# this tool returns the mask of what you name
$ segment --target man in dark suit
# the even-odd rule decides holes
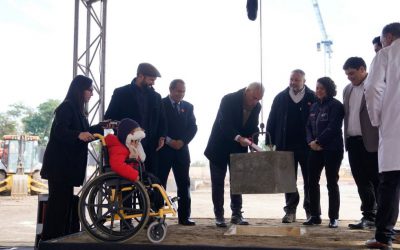
[[[190,187],[189,166],[190,168],[190,155],[188,145],[195,135],[197,130],[196,120],[193,111],[193,105],[188,102],[182,100],[185,94],[185,82],[180,79],[176,79],[171,82],[169,89],[170,94],[162,100],[165,108],[166,114],[168,131],[166,139],[166,145],[160,151],[160,159],[159,174],[158,176],[163,186],[166,187],[168,177],[171,167],[174,174],[175,180],[177,187],[177,193],[179,198],[178,203],[178,212],[179,224],[188,226],[195,225],[194,221],[190,219],[191,208]]]
[[[368,114],[364,93],[364,82],[367,77],[366,64],[362,58],[358,57],[349,57],[346,61],[343,67],[344,71],[351,83],[346,86],[343,93],[343,102],[345,110],[344,125],[345,147],[348,152],[348,156],[352,174],[356,183],[361,201],[361,209],[363,217],[358,223],[353,224],[349,224],[349,228],[354,229],[363,229],[375,226],[375,220],[377,209],[377,191],[379,182],[378,165],[378,155],[379,135],[378,128],[372,126],[370,118]]]
[[[156,152],[164,145],[166,130],[166,126],[165,113],[160,94],[155,91],[152,86],[154,85],[156,79],[161,76],[158,70],[152,65],[148,63],[140,63],[137,70],[137,75],[130,84],[115,89],[111,100],[105,115],[105,119],[110,119],[119,121],[125,118],[129,118],[137,121],[146,133],[146,138],[141,141],[143,147],[146,154],[145,166],[147,171],[157,175],[157,171],[158,161]]]
[[[306,213],[307,220],[310,216],[310,204],[308,178],[308,172],[307,164],[309,151],[309,147],[306,140],[306,124],[308,120],[309,112],[311,106],[316,100],[315,93],[305,85],[306,80],[304,71],[300,69],[296,69],[291,72],[289,86],[278,94],[274,99],[268,119],[267,124],[267,130],[270,134],[271,142],[265,141],[269,143],[276,145],[276,150],[281,151],[292,151],[294,154],[294,165],[296,180],[299,164],[302,172],[304,190],[304,196],[303,207]],[[285,213],[281,223],[291,223],[296,221],[296,215],[297,207],[300,201],[300,196],[298,190],[291,193],[285,193],[285,205],[284,209]]]
[[[227,165],[230,166],[230,153],[246,153],[250,144],[249,138],[256,132],[258,132],[258,119],[261,108],[259,101],[262,99],[264,91],[262,84],[257,82],[249,84],[247,88],[240,89],[239,91],[225,95],[222,99],[204,155],[209,159],[212,185],[212,197],[217,227],[226,227],[224,216],[224,182],[227,170]],[[248,225],[248,223],[242,216],[242,195],[231,194],[231,207],[232,211],[231,224]],[[256,142],[258,138],[254,138]]]

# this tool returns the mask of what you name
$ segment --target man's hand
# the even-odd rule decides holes
[[[172,139],[169,143],[168,145],[174,149],[177,150],[181,149],[184,146],[184,142],[181,140],[174,140]]]
[[[156,151],[158,151],[164,146],[165,142],[165,137],[160,137],[159,139],[158,148],[157,146]]]
[[[251,141],[247,138],[240,136],[239,135],[238,141],[242,147],[247,147],[251,145]]]
[[[315,151],[320,151],[324,149],[316,142],[316,140],[312,141],[309,143],[310,148]]]

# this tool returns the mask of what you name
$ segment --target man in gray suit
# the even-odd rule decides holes
[[[345,63],[343,67],[344,71],[351,83],[345,87],[343,95],[343,101],[345,109],[344,127],[345,145],[348,155],[350,165],[353,176],[356,183],[361,201],[361,209],[363,217],[358,223],[348,225],[350,229],[363,229],[375,226],[375,221],[377,206],[377,188],[379,183],[378,176],[378,155],[377,155],[379,139],[378,128],[371,125],[370,118],[367,111],[364,93],[364,82],[367,77],[366,64],[362,58],[358,57],[350,57]]]

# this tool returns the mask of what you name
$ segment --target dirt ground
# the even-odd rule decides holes
[[[301,223],[305,220],[300,220],[292,224],[283,224],[277,219],[250,219],[251,226],[238,226],[243,232],[245,228],[251,227],[251,230],[247,230],[243,233],[251,235],[227,235],[228,228],[218,228],[213,224],[214,220],[202,218],[196,220],[197,226],[184,226],[178,225],[176,219],[169,219],[167,238],[160,244],[175,245],[184,245],[188,246],[193,245],[230,246],[252,247],[287,248],[332,249],[365,249],[364,244],[365,240],[373,237],[373,230],[349,230],[346,225],[351,221],[341,221],[343,225],[336,229],[327,228],[328,221],[323,221],[322,225],[318,226],[303,226]],[[143,230],[132,239],[123,244],[150,244],[146,236],[146,230]],[[78,237],[69,237],[62,242],[82,242],[89,243],[95,241],[85,234],[82,234]],[[300,235],[285,236],[279,233],[283,229],[290,231],[299,231]],[[276,232],[274,236],[259,234],[257,228]],[[395,244],[394,248],[400,248],[400,245]]]
[[[283,214],[284,194],[243,195],[243,205],[244,215],[249,221],[252,227],[261,227],[251,229],[249,235],[226,235],[228,229],[217,228],[214,223],[210,189],[208,185],[199,185],[196,190],[192,192],[192,216],[198,225],[191,227],[177,225],[177,218],[167,217],[168,229],[167,237],[161,244],[194,245],[241,246],[278,247],[300,247],[314,249],[364,249],[363,245],[366,240],[372,238],[374,234],[374,230],[349,230],[347,225],[356,221],[361,218],[360,203],[355,185],[352,181],[340,180],[341,199],[340,220],[339,228],[335,229],[328,228],[327,213],[328,198],[325,184],[321,182],[321,202],[323,223],[319,226],[307,227],[302,225],[305,215],[300,203],[297,213],[297,222],[290,224],[281,224],[281,218]],[[18,199],[14,199],[10,197],[0,196],[0,246],[33,246],[36,234],[37,196],[30,196]],[[149,243],[144,230],[128,243]],[[229,189],[227,186],[225,196],[225,217],[229,220],[230,216],[229,199]],[[83,233],[80,238],[73,237],[68,240],[89,242],[94,241]],[[277,236],[279,232],[285,230],[299,232],[291,236]],[[260,234],[259,230],[263,231],[267,230],[269,233]],[[301,183],[298,184],[299,190],[302,195]],[[400,249],[400,245],[395,244],[394,249]],[[169,192],[169,195],[174,196],[175,192]]]

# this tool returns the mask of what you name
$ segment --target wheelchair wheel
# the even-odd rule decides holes
[[[165,238],[167,233],[167,225],[164,223],[159,222],[157,221],[153,221],[149,226],[147,230],[147,236],[149,240],[153,243],[158,243],[162,242]]]
[[[101,175],[88,183],[83,190],[79,203],[79,217],[83,227],[92,238],[102,241],[117,242],[122,242],[134,237],[146,224],[149,217],[150,209],[150,201],[146,189],[141,182],[132,182],[127,180],[112,172]]]

